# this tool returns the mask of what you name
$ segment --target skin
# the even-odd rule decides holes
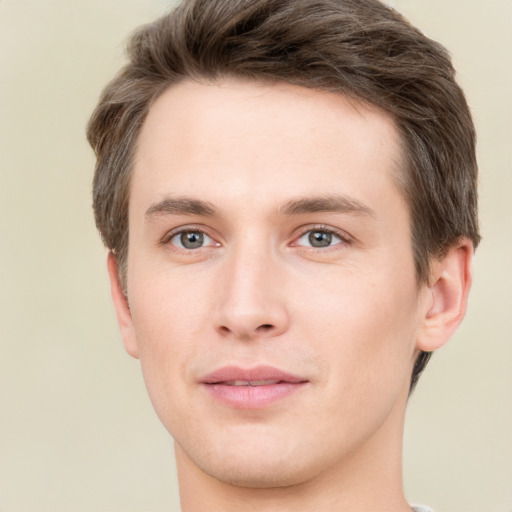
[[[445,343],[463,318],[471,277],[471,243],[462,239],[442,260],[433,262],[430,285],[418,287],[412,254],[409,211],[395,180],[403,167],[397,130],[387,114],[340,95],[289,86],[227,80],[215,84],[184,82],[165,91],[152,106],[139,137],[130,194],[127,299],[122,295],[114,255],[108,257],[113,297],[126,350],[140,360],[148,391],[158,416],[174,438],[183,512],[244,510],[273,511],[410,511],[402,491],[401,468],[402,431],[413,363],[420,350],[435,350]],[[227,365],[249,368],[267,364],[308,380],[300,390],[262,409],[233,408],[214,399],[198,381],[208,373]],[[204,243],[188,250],[181,246],[184,231]],[[311,232],[319,232],[325,246],[312,246]]]

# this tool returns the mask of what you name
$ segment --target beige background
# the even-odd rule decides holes
[[[84,127],[101,88],[122,62],[122,42],[129,31],[166,10],[166,2],[153,0],[0,0],[0,512],[155,512],[176,510],[177,495],[170,439],[157,420],[146,397],[137,362],[123,353],[109,297],[103,250],[92,221],[89,193],[94,159],[85,141]],[[451,343],[434,357],[411,402],[406,429],[405,452],[406,491],[410,501],[428,503],[439,512],[512,512],[512,109],[512,0],[396,0],[392,3],[429,35],[443,42],[452,52],[475,117],[479,136],[479,160],[481,168],[481,215],[484,240],[475,260],[476,279],[467,319]]]

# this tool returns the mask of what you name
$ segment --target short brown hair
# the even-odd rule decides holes
[[[431,257],[439,257],[462,237],[468,237],[476,247],[479,241],[477,213],[475,134],[470,112],[463,93],[455,80],[455,74],[448,52],[408,23],[400,14],[376,0],[185,0],[173,11],[136,32],[128,44],[128,62],[104,90],[87,128],[88,139],[97,156],[93,188],[95,220],[104,242],[118,259],[122,285],[126,287],[126,268],[128,241],[128,206],[131,168],[138,135],[152,102],[168,87],[183,80],[214,80],[231,77],[270,82],[285,82],[295,85],[346,94],[383,109],[393,118],[401,137],[407,165],[399,181],[411,213],[412,244],[418,283],[428,283]],[[421,353],[416,363],[411,382],[413,387],[431,354]]]

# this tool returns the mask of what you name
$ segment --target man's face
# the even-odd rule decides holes
[[[329,468],[341,467],[349,458],[382,457],[385,450],[398,447],[425,295],[417,286],[411,245],[408,209],[395,182],[402,163],[397,131],[388,115],[343,96],[284,85],[265,85],[232,80],[214,84],[181,83],[168,89],[152,106],[139,138],[131,187],[129,214],[128,299],[131,315],[130,328],[123,334],[128,351],[140,359],[147,387],[157,413],[175,440],[178,459],[221,480],[248,486],[288,485],[309,479]]]

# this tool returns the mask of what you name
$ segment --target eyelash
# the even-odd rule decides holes
[[[216,243],[216,245],[220,245],[213,236],[209,235],[207,231],[203,226],[196,226],[193,225],[189,226],[177,228],[165,234],[159,244],[164,246],[170,244],[171,240],[177,236],[182,235],[188,233],[200,233],[205,235]],[[189,253],[196,252],[198,249],[186,249],[188,248],[174,246],[176,249],[188,252]]]
[[[293,242],[289,245],[303,247],[312,250],[320,250],[325,251],[342,244],[346,244],[350,245],[354,240],[344,232],[335,229],[329,226],[323,225],[308,225],[310,226],[305,226],[293,237]],[[304,246],[298,245],[298,241],[309,233],[316,232],[314,231],[320,232],[337,237],[341,241],[337,243],[323,247]],[[205,230],[204,226],[191,226],[177,228],[165,234],[165,235],[158,244],[164,246],[170,244],[171,240],[177,236],[187,233],[200,233],[206,236],[215,242],[214,247],[222,245],[219,242]],[[182,247],[174,246],[174,248],[189,253],[197,252],[198,249],[204,248],[210,246],[201,246],[195,249],[189,249]]]
[[[325,251],[334,248],[339,245],[344,244],[350,245],[353,241],[351,237],[344,232],[333,228],[329,226],[319,224],[317,225],[309,225],[304,227],[300,230],[298,235],[294,239],[293,245],[297,245],[297,241],[304,237],[309,233],[315,232],[320,232],[335,236],[341,241],[325,247],[301,246],[308,249],[317,250],[321,250]]]

